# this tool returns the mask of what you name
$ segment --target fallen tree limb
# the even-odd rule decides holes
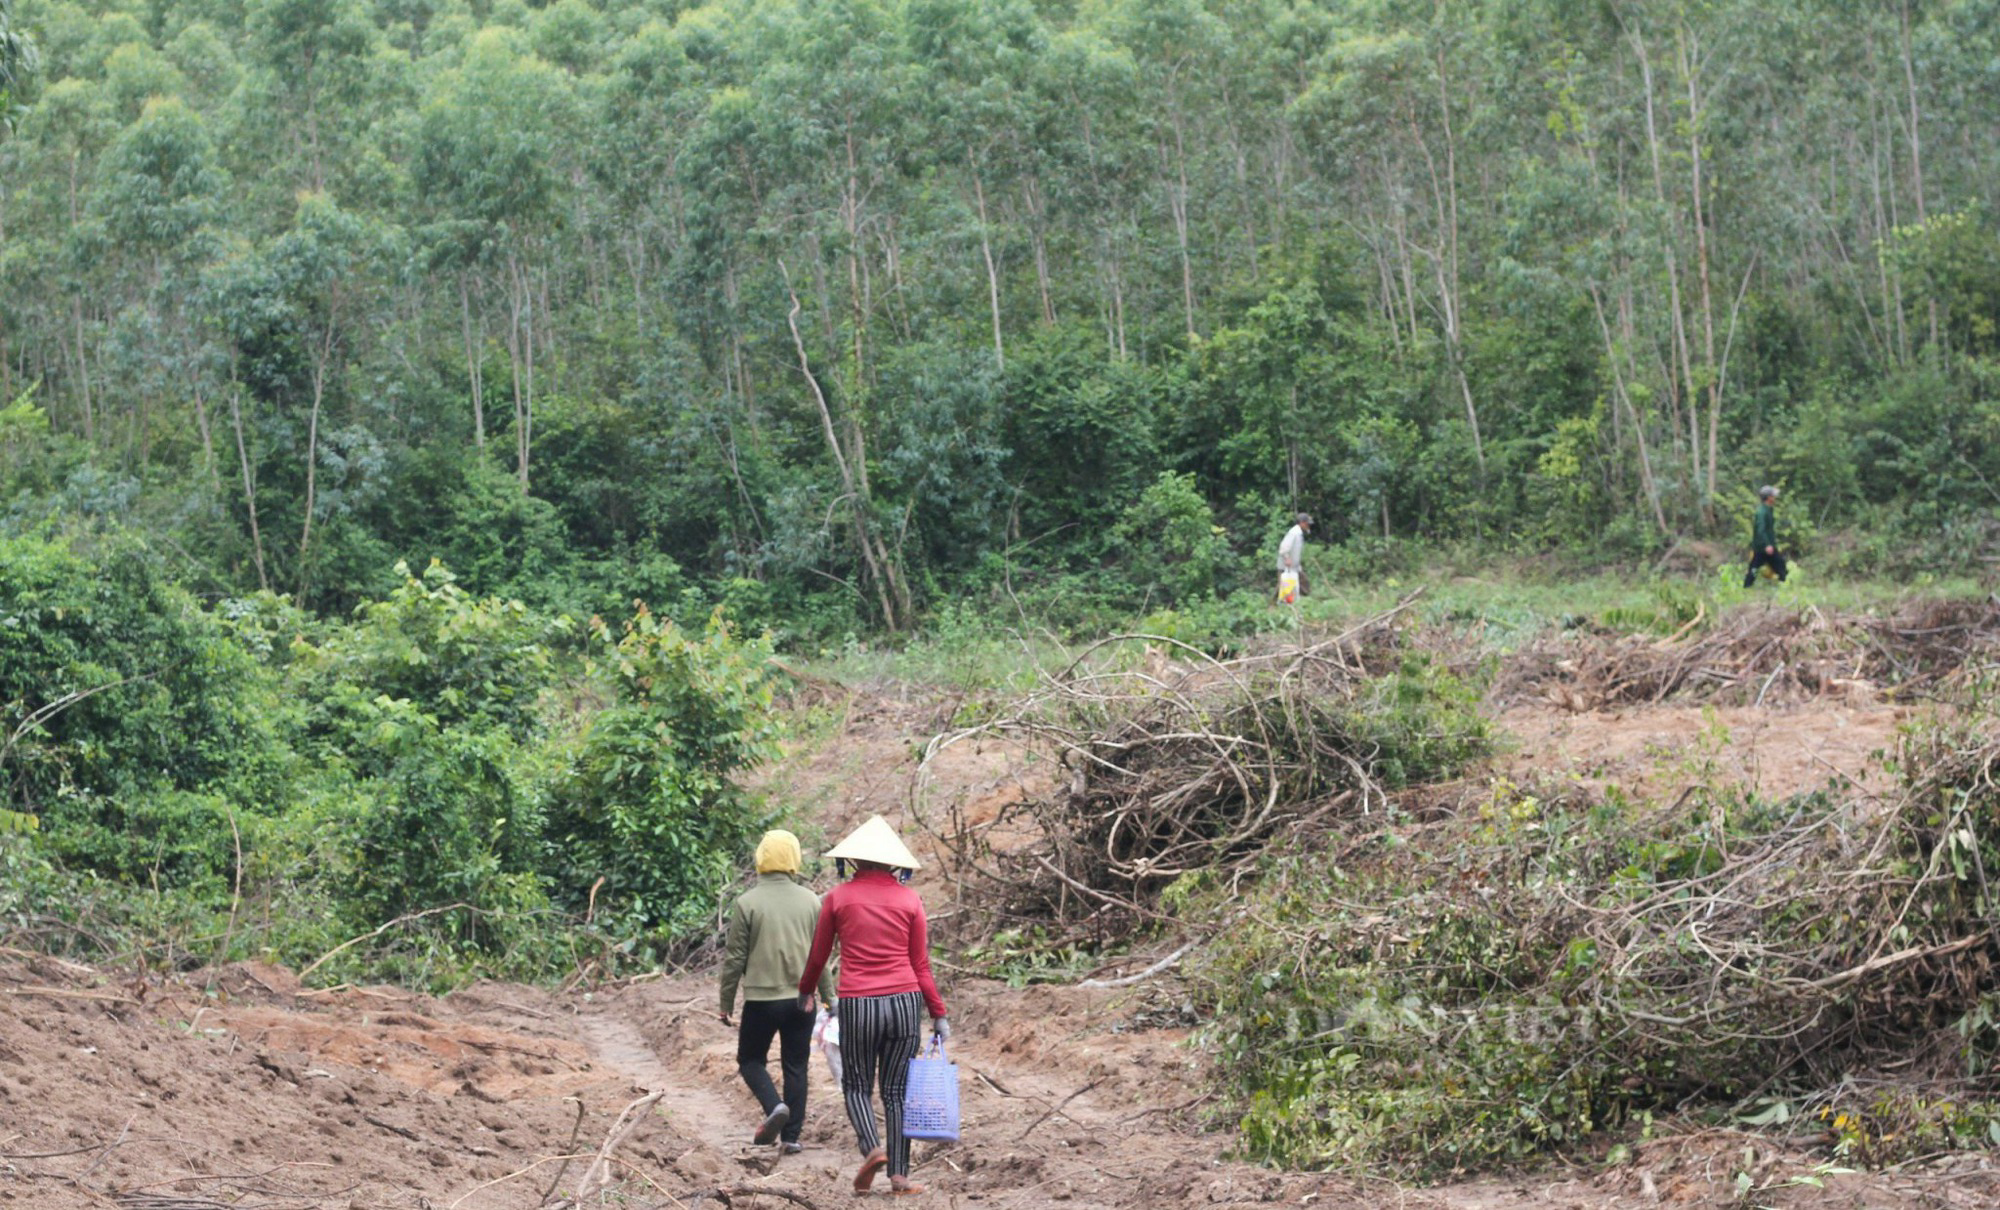
[[[1032,1131],[1057,1114],[1072,1101],[1100,1085],[1105,1077],[1100,1077],[1071,1093],[1060,1102],[1053,1106],[1026,1127],[1016,1138],[1016,1142],[1025,1140]]]
[[[643,1120],[646,1113],[664,1097],[666,1090],[657,1090],[629,1103],[614,1122],[604,1141],[581,1179],[575,1196],[558,1202],[556,1206],[581,1206],[583,1198],[609,1183],[612,1153],[630,1132]]]
[[[770,1197],[790,1202],[810,1210],[821,1210],[817,1204],[803,1195],[790,1190],[755,1186],[740,1183],[736,1185],[703,1190],[693,1194],[688,1206],[690,1210],[701,1206],[705,1200],[713,1198],[727,1205],[733,1205],[733,1198]]]
[[[322,955],[298,973],[298,978],[302,981],[323,964],[335,956],[353,946],[380,936],[396,926],[433,916],[462,909],[478,914],[481,910],[470,904],[459,902],[397,917],[368,932],[350,939]]]
[[[1164,971],[1175,964],[1195,946],[1196,942],[1190,941],[1152,965],[1135,974],[1107,980],[1087,979],[1081,981],[1078,986],[1088,988],[1111,988],[1127,986],[1144,981]]]

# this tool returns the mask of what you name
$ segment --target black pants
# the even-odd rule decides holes
[[[764,1001],[745,1000],[741,1013],[737,1055],[739,1072],[767,1116],[781,1100],[767,1070],[770,1044],[775,1034],[779,1040],[784,1093],[782,1100],[791,1115],[780,1136],[785,1142],[797,1142],[805,1117],[811,1036],[816,1016],[801,1009],[796,998]]]
[[[1772,548],[1773,553],[1767,554],[1764,548],[1755,548],[1746,571],[1743,587],[1749,588],[1754,585],[1759,568],[1767,564],[1773,567],[1779,580],[1784,582],[1788,575],[1787,563],[1782,553]]]

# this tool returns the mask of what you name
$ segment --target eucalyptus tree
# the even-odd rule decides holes
[[[1046,51],[1047,31],[1034,7],[1025,0],[911,0],[903,13],[911,61],[922,75],[921,92],[934,100],[924,115],[935,135],[925,142],[927,161],[919,171],[935,171],[945,179],[966,179],[984,269],[996,369],[1005,370],[1005,353],[1001,253],[996,255],[995,227],[988,192],[1011,197],[1024,183],[1031,200],[1038,192],[1029,146],[1039,124],[1035,108],[1044,102],[1033,85],[1034,64]],[[1046,252],[1037,248],[1043,315],[1049,315]]]
[[[1294,102],[1293,117],[1306,133],[1321,177],[1348,184],[1363,219],[1360,225],[1378,260],[1384,296],[1382,311],[1399,344],[1407,341],[1413,350],[1432,345],[1432,333],[1442,337],[1442,362],[1461,404],[1475,458],[1483,475],[1487,459],[1479,411],[1467,365],[1466,259],[1460,189],[1460,145],[1454,117],[1461,104],[1454,78],[1456,48],[1448,28],[1392,26],[1388,31],[1351,34],[1330,44],[1308,89]],[[1431,313],[1435,325],[1421,318],[1420,311]]]
[[[309,193],[301,196],[293,223],[262,252],[277,319],[297,358],[304,359],[307,384],[306,431],[301,461],[304,475],[300,537],[297,550],[298,592],[304,598],[310,585],[313,526],[319,511],[318,476],[323,415],[330,392],[339,387],[345,366],[353,359],[379,288],[380,265],[391,235],[363,217],[344,210],[326,194]]]
[[[39,69],[39,50],[35,41],[23,30],[15,28],[13,0],[0,0],[0,134],[11,133],[20,115],[26,110],[28,90]]]
[[[622,255],[632,291],[633,314],[640,335],[646,334],[660,305],[668,267],[692,239],[720,239],[709,223],[723,215],[692,216],[689,206],[700,203],[703,189],[690,190],[681,174],[733,173],[728,153],[707,164],[686,157],[720,91],[731,84],[733,20],[728,10],[708,7],[686,15],[672,25],[651,20],[618,45],[608,69],[593,88],[595,137],[589,142],[588,165],[592,177],[612,205],[617,221],[607,235]],[[734,281],[739,268],[724,247],[710,243],[682,261],[681,281],[692,285],[697,278]],[[709,312],[692,317],[707,349],[718,332],[728,333],[730,372],[741,371],[740,331],[736,323]],[[732,219],[742,227],[755,222],[755,213],[745,206],[731,205]],[[738,156],[745,152],[735,133],[726,136]]]
[[[229,177],[219,164],[214,144],[200,116],[178,99],[154,99],[133,124],[121,133],[99,162],[83,225],[71,234],[74,246],[101,254],[109,306],[124,316],[123,328],[140,344],[126,364],[150,368],[187,355],[191,344],[190,323],[183,306],[189,267],[203,255],[202,231],[222,215]],[[127,441],[143,455],[157,421],[150,413],[160,387],[186,379],[170,371],[147,375],[154,389],[141,382],[115,383],[133,403]],[[204,396],[197,386],[192,390],[208,468],[213,466],[213,446]]]
[[[3,185],[12,216],[7,250],[31,259],[38,271],[7,295],[7,307],[18,316],[33,298],[43,322],[19,328],[19,337],[55,351],[37,357],[51,392],[46,396],[52,409],[89,438],[96,434],[96,414],[90,373],[92,313],[99,304],[92,287],[95,240],[78,239],[101,155],[120,131],[102,85],[69,76],[49,84],[21,128],[22,137],[7,148],[23,172]]]
[[[294,149],[284,160],[294,168],[293,188],[323,191],[329,182],[329,163],[344,156],[347,135],[342,118],[359,101],[367,80],[365,57],[371,49],[374,30],[361,0],[267,0],[247,7],[248,47],[258,70],[253,88],[284,126],[273,134]]]
[[[34,40],[23,31],[15,28],[13,0],[0,0],[0,249],[7,245],[7,212],[10,191],[4,179],[13,175],[7,170],[14,154],[7,146],[7,137],[14,131],[17,121],[27,110],[25,98],[39,67],[39,50]],[[9,324],[6,309],[0,309],[0,406],[11,404],[13,397],[12,370],[5,331]],[[0,282],[14,275],[5,273],[4,253],[0,253]]]
[[[1197,0],[1106,0],[1100,11],[1091,14],[1097,27],[1134,57],[1138,65],[1137,121],[1156,161],[1156,179],[1172,227],[1180,275],[1180,295],[1187,337],[1197,335],[1196,229],[1202,217],[1196,183],[1205,183],[1196,158],[1209,140],[1202,121],[1215,113],[1216,74],[1227,58],[1231,37],[1228,25]],[[1213,255],[1203,248],[1205,263]]]
[[[1089,281],[1110,353],[1120,361],[1133,355],[1133,302],[1144,257],[1141,210],[1147,185],[1145,155],[1138,110],[1141,70],[1131,54],[1094,29],[1073,27],[1055,36],[1038,76],[1041,94],[1055,99],[1067,122],[1048,129],[1040,144],[1042,157],[1054,161],[1050,185],[1056,222],[1080,254],[1076,261],[1095,266]]]
[[[893,630],[907,626],[913,602],[904,569],[884,538],[869,477],[870,390],[877,297],[904,290],[900,244],[891,204],[899,187],[899,159],[911,128],[915,77],[891,9],[875,0],[836,0],[802,9],[778,2],[761,5],[750,16],[751,49],[759,68],[750,89],[756,133],[757,170],[775,183],[762,197],[763,238],[788,304],[785,320],[803,385],[812,401],[829,461],[837,474],[853,549],[884,624]],[[824,334],[818,369],[804,333],[801,285],[816,297],[819,325]],[[885,281],[877,283],[877,248]]]
[[[443,74],[426,97],[417,131],[412,178],[435,223],[443,223],[460,251],[456,259],[467,334],[467,373],[473,384],[478,442],[484,443],[485,419],[477,385],[489,291],[497,275],[504,337],[511,374],[516,474],[524,492],[530,487],[537,350],[552,349],[553,333],[546,288],[555,249],[551,237],[562,220],[560,197],[572,164],[576,97],[567,75],[533,55],[518,32],[490,27],[471,40],[461,65]],[[472,339],[474,313],[479,316],[479,341]]]

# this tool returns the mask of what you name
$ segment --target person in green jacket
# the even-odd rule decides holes
[[[817,1012],[810,996],[802,1001],[797,990],[811,949],[819,910],[819,897],[799,880],[801,857],[797,836],[786,830],[771,830],[761,838],[754,857],[759,881],[736,900],[730,914],[720,991],[721,1021],[728,1026],[740,984],[744,999],[738,1036],[738,1069],[766,1115],[752,1137],[760,1145],[780,1140],[783,1153],[798,1154],[806,1104],[811,1038]],[[767,1069],[772,1037],[779,1038],[784,1095],[781,1101]],[[818,981],[819,996],[832,1003],[834,979],[829,970]]]
[[[1776,486],[1767,485],[1759,489],[1760,503],[1754,514],[1753,527],[1752,553],[1742,586],[1747,589],[1753,586],[1760,567],[1768,565],[1774,569],[1778,579],[1783,582],[1788,576],[1787,562],[1776,546],[1774,507],[1780,491]]]

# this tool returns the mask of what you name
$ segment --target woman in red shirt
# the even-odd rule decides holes
[[[833,888],[822,900],[812,947],[799,987],[802,1002],[808,1002],[837,939],[842,957],[837,988],[845,1105],[864,1160],[853,1182],[856,1193],[868,1192],[879,1170],[887,1166],[894,1194],[919,1193],[924,1188],[908,1180],[910,1144],[901,1131],[910,1064],[922,1047],[921,1018],[927,1009],[934,1035],[949,1038],[947,1012],[930,969],[926,915],[919,895],[900,882],[896,870],[916,870],[920,865],[890,826],[878,814],[825,854],[859,867],[852,879]],[[878,1134],[872,1097],[879,1075],[887,1139]]]

